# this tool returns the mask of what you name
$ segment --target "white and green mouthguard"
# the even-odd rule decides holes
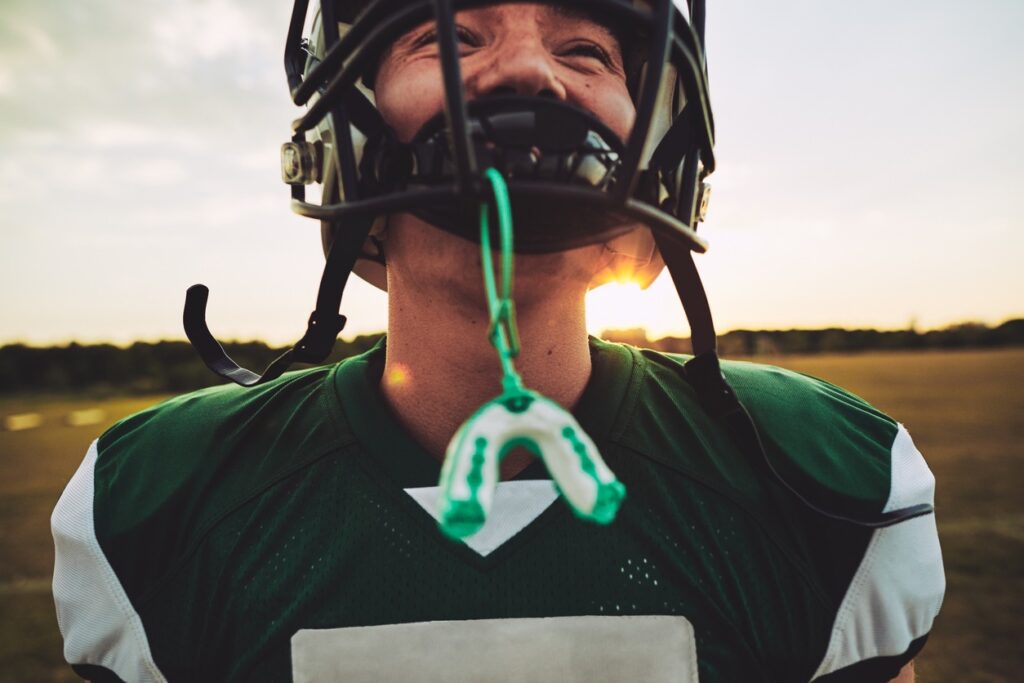
[[[438,519],[443,532],[451,538],[463,538],[478,532],[485,525],[499,477],[499,464],[506,454],[516,447],[525,447],[543,460],[557,487],[577,516],[602,524],[613,522],[625,494],[625,488],[604,462],[596,446],[572,415],[555,402],[525,387],[511,362],[520,350],[511,295],[513,259],[511,213],[507,189],[500,173],[492,168],[485,172],[493,188],[500,229],[502,264],[502,295],[498,296],[491,254],[487,203],[481,206],[481,244],[485,287],[491,318],[489,336],[498,353],[503,368],[502,393],[479,408],[457,431],[448,446],[441,475]]]

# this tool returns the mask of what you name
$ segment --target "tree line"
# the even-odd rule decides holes
[[[190,344],[185,341],[162,341],[154,343],[136,342],[125,348],[109,344],[82,345],[73,342],[65,346],[37,347],[20,344],[13,344],[0,347],[0,393],[88,391],[99,393],[137,394],[178,393],[223,383],[221,379],[206,367]],[[273,347],[261,342],[224,342],[225,352],[240,365],[259,372],[289,347]],[[367,351],[381,338],[380,334],[360,336],[348,341],[338,340],[327,362],[331,363]]]
[[[127,347],[106,344],[39,347],[17,344],[0,347],[0,393],[89,391],[98,393],[123,394],[179,393],[221,383],[221,379],[208,370],[186,341],[162,341],[153,343],[137,342]],[[1024,319],[1013,319],[995,327],[974,323],[966,323],[932,331],[855,329],[734,330],[719,336],[719,352],[723,357],[870,351],[979,348],[1024,345]],[[644,328],[604,331],[601,337],[671,353],[689,353],[691,348],[689,338],[672,336],[650,341]],[[225,350],[240,365],[259,371],[286,349],[253,342],[224,343]],[[328,363],[367,351],[380,339],[380,333],[337,341]]]
[[[922,332],[914,329],[885,331],[873,329],[845,329],[841,328],[770,330],[734,330],[718,336],[719,355],[726,357],[859,352],[877,350],[910,350],[987,348],[1024,345],[1024,319],[1013,319],[994,327],[978,323],[962,323],[944,328]],[[601,334],[604,338],[670,353],[691,353],[690,339],[685,337],[666,337],[650,341],[643,327],[617,330],[607,330]]]

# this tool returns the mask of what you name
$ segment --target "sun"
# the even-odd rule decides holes
[[[637,282],[628,279],[605,284],[589,292],[586,301],[587,328],[589,333],[599,335],[605,330],[613,329],[618,330],[642,328],[651,341],[669,335],[685,335],[689,333],[684,314],[672,281],[667,272],[663,272],[647,289],[642,289]]]
[[[645,317],[651,312],[643,310],[650,306],[649,297],[645,297],[645,293],[636,281],[627,280],[608,283],[596,288],[588,293],[586,303],[587,326],[590,333],[599,335],[603,330],[645,327]]]

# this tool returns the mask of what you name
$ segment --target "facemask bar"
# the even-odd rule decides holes
[[[651,49],[647,61],[647,72],[638,100],[634,126],[627,144],[620,182],[615,191],[616,198],[622,201],[628,198],[635,190],[641,159],[647,147],[651,124],[655,114],[655,107],[660,99],[666,62],[669,57],[673,23],[675,12],[673,3],[668,0],[662,0],[659,6],[652,10],[655,32],[650,41]]]
[[[442,74],[445,92],[445,116],[456,163],[456,185],[460,195],[466,201],[478,205],[482,189],[467,123],[468,115],[466,105],[459,61],[458,45],[454,18],[455,14],[450,0],[435,0],[435,21],[437,30]]]
[[[358,200],[359,196],[358,181],[355,153],[351,135],[334,136],[333,141],[338,151],[337,164],[345,199]],[[336,45],[340,40],[337,17],[335,15],[335,4],[328,2],[322,8],[322,20],[325,45]],[[348,131],[350,123],[346,107],[342,106],[335,106],[330,111],[330,129],[336,131],[340,130]]]

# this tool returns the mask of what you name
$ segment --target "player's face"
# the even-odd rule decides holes
[[[465,98],[472,100],[493,95],[511,94],[554,98],[587,110],[625,141],[635,120],[635,109],[628,90],[620,44],[608,29],[583,15],[547,5],[505,4],[462,11],[456,15]],[[386,240],[389,289],[407,282],[410,286],[443,288],[449,298],[466,300],[472,306],[482,303],[479,268],[466,265],[479,263],[479,246],[429,226],[407,213],[390,217]],[[444,109],[444,89],[434,25],[426,22],[400,38],[383,56],[375,80],[375,98],[380,113],[402,141],[410,141],[426,122]],[[516,300],[521,304],[533,296],[547,298],[554,292],[582,298],[590,282],[616,259],[603,245],[597,244],[552,254],[517,256]]]
[[[620,44],[608,29],[579,13],[559,7],[531,4],[507,4],[462,11],[455,15],[466,98],[472,100],[490,95],[511,94],[548,97],[567,102],[590,112],[625,140],[633,124],[635,109],[628,91]],[[381,114],[402,140],[409,141],[429,118],[443,110],[444,95],[435,27],[430,21],[402,36],[383,57],[376,78],[376,101]]]

